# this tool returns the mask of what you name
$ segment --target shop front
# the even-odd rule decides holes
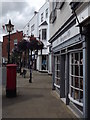
[[[56,17],[55,21],[52,22],[53,18],[52,16],[50,17],[51,23],[50,27],[51,32],[51,36],[49,42],[51,43],[52,47],[52,72],[52,90],[56,90],[59,94],[62,101],[63,100],[65,104],[70,106],[76,113],[80,118],[87,118],[89,116],[89,103],[90,99],[89,94],[89,69],[89,63],[90,35],[90,3],[88,2],[70,2],[69,4],[65,2],[65,3],[62,10],[59,12],[57,12],[57,13],[59,17],[55,16],[53,17]],[[69,11],[68,13],[70,7],[71,7],[71,15]],[[64,15],[67,15],[67,17],[65,20]],[[57,5],[56,8],[53,9],[56,11],[57,11]],[[53,7],[54,4],[52,2],[51,6]],[[53,8],[52,10],[51,8],[51,14],[52,12]],[[63,22],[62,20],[63,18]]]
[[[74,26],[76,25],[74,25],[66,31],[62,35],[58,37],[54,40],[53,39],[52,45],[53,63],[52,62],[53,68],[53,82],[52,89],[57,91],[59,93],[60,97],[65,103],[66,105],[70,105],[70,107],[76,111],[77,115],[80,115],[78,116],[83,117],[83,100],[84,102],[83,93],[84,95],[83,90],[84,83],[83,78],[83,71],[84,67],[83,64],[83,59],[84,49],[83,51],[84,40],[80,33],[79,34],[79,29]],[[77,32],[74,32],[75,31]]]

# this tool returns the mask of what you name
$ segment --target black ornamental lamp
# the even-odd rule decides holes
[[[10,62],[10,31],[11,33],[14,29],[14,25],[10,23],[12,22],[11,21],[10,19],[8,24],[5,24],[7,31],[8,33],[9,31],[8,43],[8,65]]]

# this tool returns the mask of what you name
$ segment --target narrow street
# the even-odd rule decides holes
[[[55,91],[52,91],[52,80],[51,82],[52,77],[46,73],[42,73],[35,71],[33,71],[32,79],[32,83],[29,83],[29,71],[28,71],[25,78],[24,79],[21,75],[17,74],[17,97],[11,98],[6,98],[5,93],[5,85],[3,88],[2,105],[2,117],[5,118],[76,118],[76,117],[70,110],[60,99]]]

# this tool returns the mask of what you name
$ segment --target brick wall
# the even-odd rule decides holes
[[[17,39],[17,43],[18,42],[23,39],[23,31],[17,31],[16,33],[10,34],[10,52],[11,54],[13,47],[14,49],[14,40]],[[4,36],[3,37],[2,50],[2,57],[7,58],[8,58],[8,53],[7,49],[8,41],[8,35]]]

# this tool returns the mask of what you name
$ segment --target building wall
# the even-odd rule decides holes
[[[41,71],[42,70],[43,72],[43,60],[46,59],[46,70],[44,71],[50,72],[48,71],[52,69],[49,69],[49,65],[51,61],[49,55],[49,51],[50,43],[48,41],[50,36],[49,35],[49,14],[50,16],[49,9],[49,1],[45,1],[47,2],[39,9],[39,31],[41,31],[41,33],[40,37],[41,35],[40,39],[44,44],[44,49],[42,50],[42,57],[40,56],[42,58],[38,59],[40,60],[40,69],[37,69]],[[42,30],[45,29],[47,30],[47,36],[46,40],[43,40],[42,37],[43,37],[42,34]],[[46,18],[46,12],[48,9],[48,15]],[[43,19],[41,22],[41,16],[43,13]],[[41,53],[41,52],[39,52],[39,56]],[[44,24],[45,23],[47,24]]]
[[[24,36],[28,36],[29,30],[29,23],[28,23],[24,26],[23,30],[23,34]]]
[[[88,28],[87,32],[88,31],[90,30],[89,25],[90,27],[90,19],[89,15],[90,3],[84,3],[79,6],[78,7],[76,10],[77,15],[79,19],[79,22],[82,24],[83,28],[81,32],[79,28],[80,27],[76,27],[78,23],[76,17],[74,17],[72,11],[71,13],[69,2],[68,3],[63,4],[65,5],[66,4],[66,7],[64,6],[62,7],[62,11],[60,10],[57,11],[57,16],[58,16],[54,22],[55,23],[50,24],[50,34],[51,36],[49,41],[52,43],[53,61],[53,89],[56,89],[54,90],[59,91],[60,97],[63,100],[65,100],[65,103],[71,107],[76,113],[78,116],[79,117],[86,117],[87,115],[88,108],[87,99],[88,99],[87,92],[88,94],[87,81],[88,77],[87,76],[88,71],[85,72],[87,66],[86,62],[88,58],[87,48],[88,49],[87,45],[89,37],[88,38],[89,35],[84,31],[82,34],[83,29],[85,30]],[[60,26],[57,26],[57,22],[59,25]],[[64,15],[65,14],[64,18],[62,15]],[[60,18],[62,18],[61,22],[60,19]],[[58,22],[60,21],[60,25]],[[67,12],[69,11],[70,13]],[[83,59],[83,64],[82,62]]]
[[[39,21],[38,26],[39,24],[39,30],[41,30],[45,28],[47,29],[47,40],[45,41],[43,41],[45,46],[49,45],[51,43],[48,42],[49,38],[49,2],[46,2],[39,10]],[[46,9],[48,9],[48,17],[46,19]],[[41,15],[43,12],[43,21],[41,23]],[[46,20],[47,24],[48,25],[40,25],[44,22],[45,22]],[[42,40],[42,39],[41,38],[41,40]],[[48,51],[47,50],[47,52],[48,52]]]
[[[36,37],[40,37],[40,39],[44,44],[44,49],[42,51],[42,55],[41,57],[41,51],[38,51],[38,56],[36,62],[37,60],[36,64],[37,62],[37,70],[40,70],[41,72],[42,68],[42,57],[44,55],[45,55],[47,60],[46,59],[47,63],[47,68],[46,66],[47,69],[46,70],[48,73],[48,67],[51,63],[51,57],[47,56],[50,54],[49,51],[50,43],[48,41],[50,36],[49,33],[49,1],[46,1],[44,5],[40,8],[38,12],[36,12],[35,10],[34,15],[30,20],[25,26],[23,30],[24,34],[26,34],[26,36],[30,36],[32,34]],[[46,40],[42,40],[42,36],[41,34],[41,38],[39,33],[40,29],[42,32],[42,29],[47,29],[47,34],[46,32],[47,36],[47,39]],[[41,15],[43,12],[43,21],[41,21]],[[46,18],[46,11],[48,8],[48,15]],[[51,68],[50,66],[49,72],[51,73]],[[32,27],[34,24],[34,26],[32,31]],[[44,24],[45,23],[47,24]]]
[[[2,43],[0,41],[0,88],[2,84]],[[0,89],[0,91],[1,91],[1,90]]]
[[[38,11],[37,13],[35,10],[34,15],[30,21],[29,22],[29,35],[33,34],[35,37],[39,37],[38,28]],[[32,26],[34,26],[33,29],[32,31]]]
[[[10,35],[10,52],[11,54],[13,47],[14,49],[14,40],[17,39],[17,42],[21,41],[23,37],[23,32],[21,31],[17,31],[17,32]],[[8,35],[4,36],[3,37],[2,50],[2,57],[4,58],[8,58],[7,46],[8,44]]]
[[[62,28],[61,27],[67,20],[67,18],[68,20],[71,15],[71,11],[72,12],[70,8],[69,2],[65,2],[62,8],[63,9],[58,9],[54,10],[56,11],[56,19],[54,23],[52,24],[50,24],[50,38],[60,29],[58,28]],[[52,1],[50,4],[50,15],[51,13],[54,8],[52,6]],[[55,3],[54,2],[54,4],[55,4]],[[53,30],[53,28],[54,28],[54,29]]]
[[[38,28],[38,12],[34,11],[34,15],[33,16],[29,21],[24,27],[23,30],[23,34],[27,36],[25,37],[31,36],[32,33],[35,37],[39,37]],[[33,30],[32,28],[33,25]]]

